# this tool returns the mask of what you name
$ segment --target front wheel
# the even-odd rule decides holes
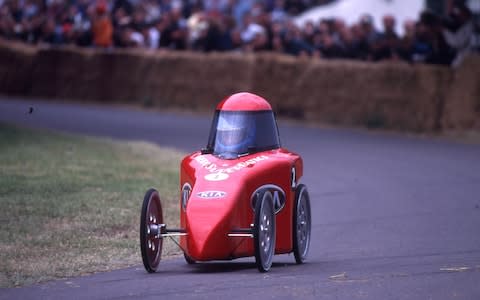
[[[270,192],[266,192],[258,197],[255,205],[254,226],[253,230],[254,240],[254,249],[257,268],[258,268],[260,272],[267,272],[271,267],[275,250],[275,241],[276,235],[275,216],[273,198],[272,194]]]
[[[301,184],[296,188],[295,199],[293,227],[293,250],[295,259],[297,264],[302,264],[305,260],[307,256],[309,250],[311,231],[311,211],[309,194],[305,185]]]
[[[140,243],[142,259],[145,268],[150,274],[157,270],[161,257],[162,248],[163,242],[161,234],[164,226],[163,221],[163,216],[159,193],[154,189],[149,189],[144,197],[141,214],[140,227]]]

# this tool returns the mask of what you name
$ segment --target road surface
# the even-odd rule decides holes
[[[163,261],[157,274],[147,274],[140,265],[126,269],[83,277],[66,279],[23,288],[0,290],[0,299],[232,299],[480,299],[480,146],[433,140],[347,130],[311,128],[280,122],[280,134],[284,146],[301,154],[305,162],[304,182],[308,186],[312,201],[313,220],[311,248],[308,263],[296,266],[292,255],[275,256],[271,271],[265,274],[259,273],[255,267],[253,258],[225,262],[203,263],[189,267],[181,258]],[[18,124],[23,126],[47,128],[90,135],[111,137],[121,139],[145,140],[191,152],[205,145],[208,133],[210,117],[169,113],[134,111],[124,109],[15,99],[0,98],[0,121]]]

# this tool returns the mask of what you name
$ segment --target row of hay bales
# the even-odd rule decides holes
[[[243,55],[234,53],[224,54],[214,54],[135,51],[129,50],[101,51],[93,49],[63,48],[37,48],[0,41],[0,93],[35,97],[110,102],[127,102],[169,108],[173,107],[191,110],[210,111],[215,104],[225,96],[237,91],[251,91],[266,97],[279,114],[314,122],[346,126],[376,127],[417,132],[426,132],[444,130],[480,130],[480,56],[470,56],[460,68],[453,70],[447,67],[420,65],[413,66],[400,63],[369,63],[346,61],[303,60],[292,57],[269,54]]]

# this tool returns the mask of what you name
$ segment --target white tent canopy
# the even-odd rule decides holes
[[[373,18],[375,27],[379,30],[382,29],[382,17],[387,14],[393,15],[396,19],[396,29],[398,34],[403,34],[403,23],[407,20],[418,20],[420,13],[425,7],[423,0],[338,0],[330,4],[313,8],[307,11],[295,18],[295,23],[299,26],[303,26],[305,22],[310,20],[316,22],[324,18],[331,18],[333,17],[343,19],[349,25],[358,22],[361,16],[366,13],[370,14]]]

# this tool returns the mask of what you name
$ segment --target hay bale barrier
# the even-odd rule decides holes
[[[381,128],[420,133],[427,132],[480,130],[480,55],[472,55],[457,69],[427,65],[411,65],[389,62],[379,63],[339,60],[311,60],[270,53],[255,54],[170,52],[127,49],[118,49],[107,51],[69,47],[56,48],[31,46],[0,40],[0,94],[80,101],[118,102],[165,108],[177,108],[194,111],[209,111],[225,96],[238,91],[251,91],[268,98],[279,115],[315,123],[372,128]]]
[[[25,95],[30,88],[31,80],[30,72],[35,59],[36,52],[35,48],[16,43],[12,44],[4,40],[0,39],[0,93],[9,94]]]
[[[446,94],[444,109],[444,116],[442,120],[442,129],[447,130],[462,131],[467,129],[480,131],[480,55],[473,55],[466,58],[460,67],[453,72],[452,77],[452,83]]]

